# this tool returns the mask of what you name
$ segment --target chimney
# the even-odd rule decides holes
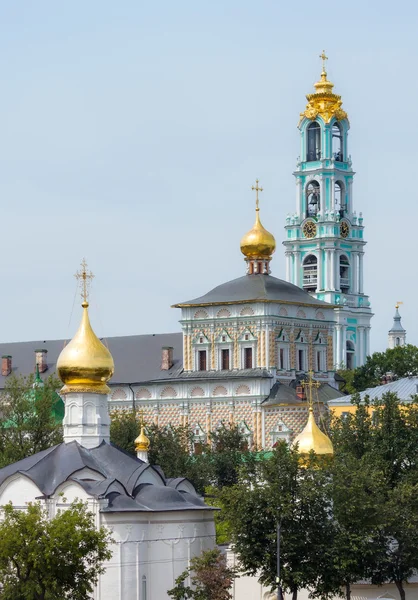
[[[2,376],[9,376],[12,370],[12,356],[10,355],[3,355],[2,358]]]
[[[47,359],[47,350],[45,349],[38,349],[36,350],[35,351],[35,371],[37,365],[40,373],[41,373],[45,372],[48,368]]]
[[[173,347],[162,347],[162,355],[161,370],[170,370],[173,365]]]
[[[297,385],[296,388],[296,395],[299,399],[304,400],[306,400],[306,397],[304,389],[301,385]]]

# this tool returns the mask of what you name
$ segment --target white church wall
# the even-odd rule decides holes
[[[28,502],[35,502],[35,498],[43,495],[42,493],[32,480],[21,474],[17,474],[5,480],[0,488],[0,507],[11,502],[15,508],[26,508]]]

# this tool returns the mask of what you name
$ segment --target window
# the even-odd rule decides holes
[[[336,213],[337,211],[342,219],[345,216],[347,209],[344,198],[344,188],[342,182],[336,181],[334,188],[334,198],[335,198],[334,202]]]
[[[304,258],[303,263],[303,289],[309,292],[313,292],[317,289],[318,283],[317,256],[310,254]]]
[[[306,215],[307,217],[312,216],[316,216],[320,209],[320,187],[318,181],[311,181],[308,185],[306,189],[306,200],[307,208]]]
[[[346,368],[349,369],[353,369],[355,368],[355,364],[354,355],[355,350],[353,342],[347,340],[346,345]]]
[[[203,343],[204,342],[204,338],[202,337],[199,338],[199,343]]]
[[[245,369],[249,369],[253,368],[253,349],[251,348],[244,348],[244,367]]]
[[[321,156],[321,130],[320,126],[318,122],[313,122],[308,126],[307,131],[307,161],[313,161],[320,160]]]
[[[203,350],[198,352],[198,359],[199,371],[206,371],[207,369],[207,354],[206,350]]]
[[[222,342],[226,342],[226,337],[224,334],[222,337]]]
[[[145,574],[142,578],[142,600],[147,600],[147,582]]]
[[[279,350],[279,369],[285,369],[285,361],[284,350],[285,349],[281,348]]]
[[[247,342],[249,339],[249,335],[247,334],[246,333],[244,338]]]
[[[396,346],[400,346],[400,338],[398,337],[396,337],[395,344]]]
[[[343,162],[342,137],[342,129],[340,123],[334,122],[332,129],[332,151],[334,160],[338,162]]]
[[[317,366],[316,364],[317,369],[315,369],[319,372],[323,370],[322,367],[321,355],[321,351],[317,351],[316,355],[317,361]]]
[[[304,371],[305,369],[305,350],[301,349],[299,349],[297,354],[298,360],[298,370],[300,371]]]
[[[222,349],[221,354],[221,369],[224,370],[229,370],[230,366],[230,362],[229,357],[230,359],[230,354],[229,349]]]
[[[340,258],[339,268],[340,272],[340,288],[342,293],[348,293],[350,288],[350,276],[349,272],[350,266],[348,258],[346,256],[342,255]]]

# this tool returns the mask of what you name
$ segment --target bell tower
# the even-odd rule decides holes
[[[327,58],[324,51],[320,56],[322,60],[322,70],[320,80],[314,84],[315,91],[306,96],[308,102],[298,124],[301,141],[301,152],[294,175],[296,179],[296,211],[286,217],[286,238],[284,242],[286,259],[286,279],[319,299],[335,305],[336,324],[334,338],[334,366],[352,368],[363,365],[369,352],[370,323],[372,315],[369,299],[364,293],[363,282],[364,230],[362,213],[355,213],[353,199],[353,174],[351,157],[348,152],[348,131],[350,126],[347,114],[343,109],[341,97],[333,92],[334,84],[327,79],[326,64]]]

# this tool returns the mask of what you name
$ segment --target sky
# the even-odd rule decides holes
[[[411,1],[330,3],[230,0],[81,1],[23,0],[0,3],[0,193],[2,313],[1,342],[72,337],[81,314],[74,275],[84,256],[95,275],[91,292],[91,319],[98,335],[107,336],[179,331],[179,311],[170,305],[200,296],[217,285],[245,274],[245,264],[238,245],[242,236],[254,223],[254,196],[250,187],[258,177],[264,190],[260,197],[262,223],[276,236],[277,248],[271,274],[284,279],[284,226],[286,215],[295,208],[294,170],[299,152],[298,119],[322,67],[319,55],[324,48],[328,56],[328,76],[341,96],[351,124],[349,148],[356,174],[353,188],[355,209],[364,216],[366,246],[364,287],[373,308],[371,350],[385,350],[396,301],[403,301],[401,312],[409,343],[418,344],[418,319],[414,318],[418,285],[417,278],[418,194],[414,179],[418,161],[417,122],[418,6]]]

